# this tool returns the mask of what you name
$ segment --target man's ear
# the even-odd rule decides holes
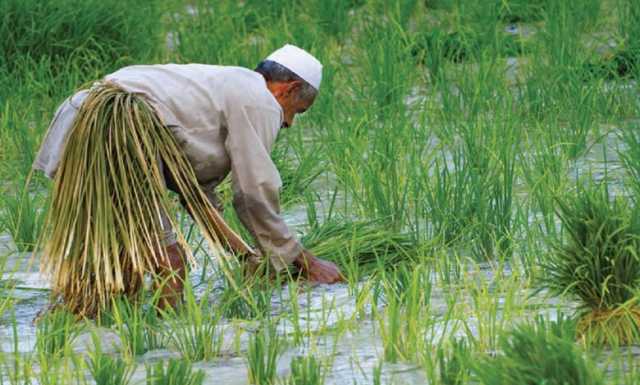
[[[302,81],[298,80],[295,80],[288,82],[288,85],[286,89],[286,94],[289,96],[294,94],[298,92],[300,89],[302,85]]]

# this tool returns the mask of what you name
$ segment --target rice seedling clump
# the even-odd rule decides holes
[[[154,364],[148,364],[145,366],[146,370],[146,385],[203,385],[205,377],[203,370],[193,370],[192,365],[189,361],[185,360],[170,359],[165,366],[164,362],[160,361]]]
[[[612,343],[629,344],[638,342],[640,322],[640,307],[637,302],[637,294],[640,282],[640,224],[637,210],[623,197],[610,197],[606,185],[582,187],[575,195],[558,201],[558,214],[563,226],[565,237],[555,242],[552,253],[543,265],[544,273],[541,279],[542,285],[557,294],[566,294],[578,301],[579,309],[577,331],[578,337],[586,337],[596,343]]]
[[[80,331],[79,325],[76,325],[76,317],[63,309],[57,309],[48,313],[38,320],[36,331],[36,349],[41,355],[50,356],[59,354],[64,350],[68,348]]]
[[[551,385],[600,385],[604,383],[601,375],[592,362],[586,359],[583,352],[578,349],[573,339],[574,329],[574,323],[562,317],[557,321],[548,321],[539,316],[534,323],[517,326],[513,331],[502,336],[499,343],[500,352],[494,357],[487,356],[475,366],[474,371],[481,384],[488,385],[538,385],[542,384]]]

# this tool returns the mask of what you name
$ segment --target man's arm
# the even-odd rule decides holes
[[[229,109],[227,118],[228,132],[225,144],[231,163],[233,196],[233,205],[241,222],[253,236],[264,255],[269,257],[272,265],[276,270],[280,270],[291,264],[301,254],[303,249],[280,215],[279,194],[281,183],[279,174],[270,157],[271,134],[280,123],[279,111],[259,107],[238,105]]]
[[[271,265],[278,271],[293,263],[304,272],[309,280],[324,283],[334,283],[344,279],[334,264],[317,258],[303,248],[292,233],[280,215],[279,193],[281,181],[278,171],[271,159],[269,150],[275,137],[276,128],[281,124],[279,112],[252,106],[234,106],[227,115],[228,133],[225,146],[231,160],[232,176],[232,184],[234,195],[233,204],[240,220],[253,236],[263,254],[270,258]]]

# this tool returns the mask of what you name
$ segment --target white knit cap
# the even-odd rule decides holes
[[[293,45],[287,44],[270,54],[266,59],[277,63],[289,69],[316,89],[318,91],[322,77],[322,65],[316,58],[306,51]]]

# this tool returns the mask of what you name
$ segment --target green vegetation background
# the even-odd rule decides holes
[[[637,339],[638,247],[637,197],[640,192],[640,145],[637,77],[640,73],[640,4],[634,0],[298,0],[246,1],[2,0],[0,10],[0,232],[8,232],[19,249],[30,250],[38,236],[51,184],[38,174],[24,187],[36,152],[57,105],[76,90],[127,64],[176,62],[254,66],[271,51],[288,42],[311,50],[326,65],[321,93],[313,108],[291,129],[283,131],[273,154],[285,184],[282,194],[284,210],[302,207],[308,224],[303,241],[342,264],[360,309],[383,298],[387,308],[374,315],[384,347],[384,361],[419,361],[436,383],[459,384],[473,366],[478,380],[486,384],[513,383],[602,383],[572,339],[589,328],[615,306],[624,310],[623,341]],[[542,320],[510,331],[514,319],[530,317],[528,290],[542,282],[556,294],[568,294],[593,311],[580,325]],[[465,331],[468,341],[424,339],[430,327],[435,327],[429,303],[433,272],[451,295],[443,323]],[[425,259],[418,269],[377,270],[378,277],[358,289],[363,273],[358,258],[392,267],[409,258]],[[466,271],[465,260],[507,262],[491,282],[479,282]],[[218,340],[206,334],[219,322],[217,316],[201,322],[206,350],[184,344],[184,357],[216,356]],[[233,292],[220,312],[232,317],[262,318],[260,307],[248,309]],[[267,332],[251,340],[253,360],[275,356]],[[191,312],[199,318],[209,311],[190,294]],[[271,372],[272,366],[255,364],[252,374]],[[638,374],[615,374],[631,385]],[[138,341],[156,338],[140,327]],[[48,352],[57,350],[56,341],[39,346]],[[299,361],[298,375],[314,364]],[[236,227],[232,209],[224,211]],[[187,332],[175,341],[191,341]],[[478,321],[472,332],[467,319]],[[471,356],[481,351],[480,364]],[[607,333],[598,340],[612,342]]]

